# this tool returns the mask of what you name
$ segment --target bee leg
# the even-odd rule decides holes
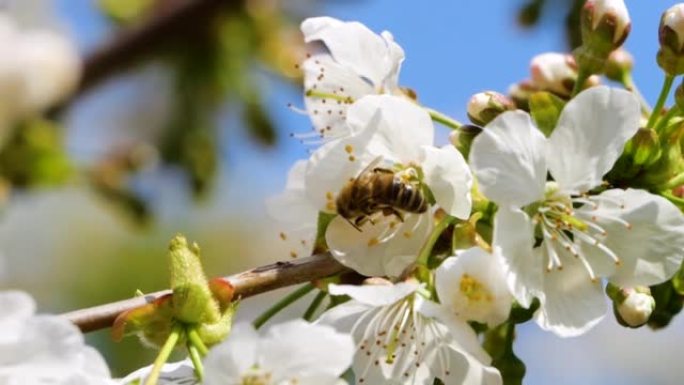
[[[403,223],[404,219],[402,213],[400,212],[396,209],[392,207],[387,207],[383,208],[383,215],[386,216],[395,215],[399,221]]]
[[[359,217],[354,221],[353,225],[358,231],[362,231],[361,228],[369,219],[369,217],[364,215]]]

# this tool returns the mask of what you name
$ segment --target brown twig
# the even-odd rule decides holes
[[[178,37],[187,37],[194,34],[201,27],[209,24],[212,18],[219,13],[220,8],[237,7],[243,4],[242,0],[182,0],[166,1],[156,8],[152,16],[138,24],[125,28],[112,39],[95,50],[84,58],[82,78],[77,91],[72,98],[76,98],[112,75],[137,64],[141,60],[169,42],[176,41]],[[55,109],[60,111],[73,100],[68,100],[62,105]]]
[[[246,271],[226,278],[235,287],[235,297],[244,298],[280,288],[331,276],[348,270],[327,254],[321,254],[285,262],[278,262]],[[62,315],[76,325],[84,332],[88,332],[110,327],[117,316],[123,312],[147,304],[164,295],[171,293],[171,290],[163,290],[138,297],[70,312]]]

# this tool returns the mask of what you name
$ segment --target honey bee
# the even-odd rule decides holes
[[[385,168],[377,167],[380,157],[369,164],[356,178],[350,180],[340,191],[335,201],[338,214],[344,218],[360,232],[360,227],[368,221],[373,223],[372,216],[377,213],[381,213],[385,216],[394,215],[403,222],[403,212],[416,213],[424,213],[428,208],[428,203],[422,192],[419,184],[407,180],[391,170]]]

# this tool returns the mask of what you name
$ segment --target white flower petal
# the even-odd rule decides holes
[[[244,323],[239,323],[234,325],[228,338],[223,342],[212,348],[204,360],[205,370],[205,385],[219,385],[236,383],[240,383],[242,374],[254,366],[257,362],[260,342],[258,334],[250,324]]]
[[[612,220],[608,217],[596,218],[597,223],[606,229],[607,236],[603,243],[620,258],[621,263],[609,280],[618,286],[628,287],[656,285],[669,279],[678,271],[684,257],[684,217],[678,208],[664,198],[641,190],[632,189],[624,190],[614,189],[603,192],[600,197],[611,197],[613,202],[603,200],[598,212],[602,214],[620,218],[630,224],[630,229],[625,224]],[[594,258],[608,258],[595,251]]]
[[[190,361],[186,359],[182,361],[166,364],[162,367],[161,374],[157,383],[157,385],[195,385],[201,383],[195,378],[194,369]],[[152,370],[152,365],[136,370],[117,382],[122,385],[126,385],[137,382],[138,380],[141,385]]]
[[[374,224],[368,222],[362,226],[360,231],[339,215],[330,222],[326,231],[326,241],[334,258],[344,265],[366,276],[387,276],[396,277],[400,275],[406,267],[415,261],[424,242],[431,230],[431,214],[427,212],[422,214],[406,214],[402,223],[392,217],[382,217],[376,220]]]
[[[579,193],[587,191],[601,183],[603,177],[612,167],[622,152],[626,141],[632,137],[639,128],[641,116],[638,99],[630,92],[623,90],[601,86],[591,88],[580,93],[565,106],[559,118],[557,126],[549,138],[546,151],[549,170],[562,190]]]
[[[387,79],[392,77],[399,69],[399,65],[404,57],[403,52],[399,46],[391,40],[374,33],[362,24],[357,22],[344,22],[328,17],[307,18],[302,24],[301,28],[307,42],[322,41],[330,52],[335,61],[351,69],[366,79],[377,88],[382,87]]]
[[[362,129],[353,127],[367,127],[372,120],[375,130],[372,142],[366,150],[377,156],[382,156],[389,159],[406,164],[410,162],[416,162],[420,159],[423,146],[432,146],[434,142],[434,126],[428,113],[421,107],[405,98],[388,95],[370,95],[363,98],[350,107],[347,120],[350,127],[359,133]],[[376,121],[372,119],[379,114],[380,119]]]
[[[534,318],[541,328],[552,332],[562,337],[571,337],[581,335],[595,326],[606,315],[606,303],[600,281],[592,281],[580,261],[560,248],[559,252],[563,266],[563,270],[554,270],[545,273],[543,294],[540,298],[541,306]],[[541,253],[544,248],[540,248],[536,250]]]
[[[349,334],[343,334],[326,325],[309,323],[303,320],[294,320],[272,326],[263,338],[259,347],[260,355],[261,369],[272,373],[274,383],[302,377],[326,375],[334,379],[343,373],[351,364],[355,348],[354,342]]]
[[[547,171],[544,150],[545,138],[533,124],[529,115],[521,111],[509,111],[500,115],[486,126],[482,132],[473,140],[469,157],[471,169],[477,179],[479,187],[486,196],[500,205],[522,206],[538,200],[543,197]]]
[[[429,187],[435,198],[437,204],[451,215],[461,219],[466,219],[470,216],[471,202],[472,175],[461,153],[450,144],[439,149],[432,147],[424,147],[424,158],[421,166],[424,173],[424,181]]]
[[[350,104],[366,95],[376,93],[374,87],[362,78],[352,69],[334,61],[325,48],[323,52],[315,53],[308,59],[303,62],[305,96],[304,101],[306,109],[316,131],[312,138],[320,137],[333,139],[343,137],[354,133],[353,129],[346,124],[347,112]]]
[[[491,363],[491,359],[482,347],[478,338],[471,326],[464,320],[456,316],[445,307],[430,301],[425,300],[417,301],[416,307],[419,312],[427,317],[433,318],[437,320],[447,328],[450,336],[454,339],[453,343],[457,345],[460,351],[466,352],[474,357],[482,363],[487,364]]]
[[[375,307],[391,305],[413,293],[418,289],[419,285],[417,283],[402,282],[392,285],[363,285],[359,286],[353,285],[342,285],[330,284],[328,288],[331,295],[347,295],[362,304]]]
[[[518,209],[508,209],[501,206],[495,216],[494,225],[494,239],[493,244],[501,249],[502,265],[506,274],[509,289],[520,304],[524,307],[529,307],[533,299],[542,288],[543,263],[540,254],[533,252],[534,238],[533,226],[529,217],[522,211]]]

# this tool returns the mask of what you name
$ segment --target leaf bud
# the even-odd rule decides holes
[[[486,125],[503,112],[516,109],[515,103],[507,97],[495,91],[486,91],[475,94],[470,99],[467,108],[467,112],[468,116],[473,123],[482,126]]]

